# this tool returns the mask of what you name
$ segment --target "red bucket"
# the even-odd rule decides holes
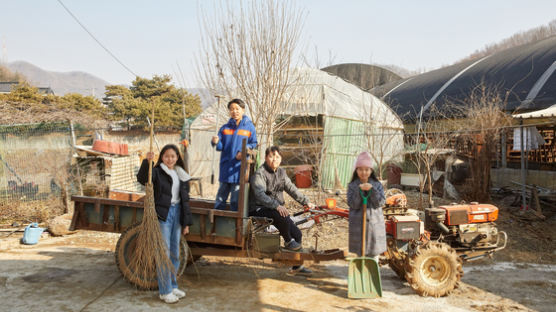
[[[310,165],[301,165],[296,167],[295,168],[294,172],[295,176],[295,183],[298,188],[307,188],[311,187],[312,183],[312,166]]]

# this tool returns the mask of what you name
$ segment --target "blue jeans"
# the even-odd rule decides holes
[[[178,270],[180,263],[179,255],[180,249],[181,230],[180,217],[181,206],[179,204],[172,204],[169,209],[168,215],[166,221],[159,220],[160,227],[162,235],[167,247],[168,255],[174,267],[174,273],[166,271],[158,271],[157,277],[159,288],[159,294],[164,295],[171,293],[173,289],[178,288],[176,273]]]
[[[218,191],[215,202],[215,209],[226,210],[226,201],[230,193],[230,207],[232,211],[238,211],[239,184],[231,183],[227,183],[221,182]]]

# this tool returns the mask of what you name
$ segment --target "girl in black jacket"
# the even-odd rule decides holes
[[[192,223],[192,217],[189,205],[189,183],[190,177],[183,168],[185,167],[176,145],[168,144],[162,148],[159,158],[152,171],[152,180],[154,192],[155,207],[159,221],[161,231],[169,253],[169,257],[177,273],[180,262],[179,257],[181,234],[185,235],[189,233],[189,227]],[[185,296],[185,292],[178,288],[176,276],[174,272],[172,275],[165,278],[158,276],[159,294],[160,299],[168,303],[175,303],[181,298]],[[137,181],[144,185],[148,179],[148,161],[152,161],[155,153],[149,152],[146,159],[142,163],[137,176]],[[167,272],[158,272],[159,276]]]

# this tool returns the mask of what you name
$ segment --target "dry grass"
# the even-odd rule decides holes
[[[508,94],[504,97],[502,96],[503,92],[496,88],[489,88],[483,84],[479,84],[473,91],[467,99],[463,101],[460,112],[465,118],[465,124],[460,124],[462,133],[458,138],[466,145],[472,146],[470,159],[472,184],[472,194],[476,201],[486,201],[490,200],[490,189],[491,183],[490,172],[492,159],[496,159],[496,151],[500,143],[500,136],[505,127],[512,125],[512,117],[505,112],[505,108]]]
[[[0,224],[11,224],[14,222],[23,223],[40,222],[45,222],[51,218],[60,215],[64,213],[65,206],[60,198],[52,196],[44,200],[27,202],[23,201],[18,201],[16,200],[4,203],[0,203]]]

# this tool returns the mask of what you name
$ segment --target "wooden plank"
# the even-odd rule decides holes
[[[206,216],[204,215],[200,215],[200,235],[201,239],[205,239],[206,235]]]
[[[88,223],[86,212],[84,208],[84,203],[82,202],[80,202],[78,206],[79,212],[79,218],[78,227],[86,227],[89,225],[89,221]]]
[[[79,209],[74,209],[74,213],[73,214],[71,223],[69,229],[71,231],[75,231],[76,229],[77,223],[79,216],[80,212]]]
[[[77,202],[90,203],[94,203],[98,202],[99,204],[106,205],[117,205],[131,207],[135,207],[142,208],[144,204],[141,202],[126,201],[109,199],[103,198],[98,198],[94,197],[84,196],[73,195],[71,198],[72,201]]]
[[[208,235],[203,238],[199,235],[188,234],[186,237],[187,241],[212,244],[218,245],[233,246],[241,246],[235,242],[235,238],[231,237],[225,237],[214,235]]]
[[[272,256],[272,260],[278,262],[295,262],[312,261],[316,262],[323,261],[327,261],[345,258],[345,251],[338,249],[332,249],[324,251],[316,252],[299,252],[281,251],[276,253]]]
[[[243,250],[233,249],[213,248],[209,247],[205,248],[197,248],[193,247],[190,252],[194,255],[200,255],[198,256],[204,255],[231,257],[247,257],[247,253]]]
[[[115,205],[129,207],[143,208],[145,203],[141,202],[131,201],[102,198],[83,196],[73,195],[70,199],[75,202],[93,203],[97,203],[97,202],[101,205]],[[193,208],[197,208],[214,209],[214,200],[201,199],[192,198],[190,201],[190,206]]]
[[[97,198],[94,202],[94,210],[95,212],[100,214],[100,200],[98,199]]]
[[[115,200],[130,201],[134,202],[141,201],[141,203],[144,199],[145,194],[144,193],[140,193],[125,191],[114,190],[110,190],[108,196],[110,199]]]
[[[134,208],[133,211],[132,220],[132,224],[136,224],[137,222],[137,207],[132,207]]]
[[[345,258],[345,251],[338,249],[314,252],[295,252],[281,251],[271,255],[267,254],[259,253],[253,250],[233,249],[226,248],[206,247],[202,248],[196,247],[192,247],[191,251],[193,255],[206,255],[211,256],[234,257],[247,257],[263,259],[264,258],[269,258],[276,262],[299,264],[305,261],[312,261],[317,263],[321,261],[328,261]],[[188,242],[190,240],[188,235]]]
[[[238,216],[236,219],[236,231],[235,236],[236,240],[236,244],[242,245],[242,218],[244,214],[246,197],[245,196],[245,189],[247,185],[249,176],[248,170],[247,156],[247,152],[246,145],[247,139],[243,139],[242,144],[242,154],[240,170],[240,183],[238,203]]]
[[[231,211],[218,210],[211,208],[212,209],[190,207],[192,214],[207,215],[212,213],[215,216],[219,216],[230,217],[235,218],[240,217],[239,212]]]
[[[103,212],[102,215],[102,223],[106,225],[107,223],[108,225],[108,221],[110,206],[104,205],[102,207]]]
[[[120,230],[120,225],[121,227],[120,220],[120,206],[115,206],[114,209],[114,228],[116,232],[119,232]]]
[[[236,220],[236,230],[235,228],[236,234],[235,232],[236,244],[238,245],[242,245],[242,230],[241,232],[242,226],[242,219],[238,218]]]

